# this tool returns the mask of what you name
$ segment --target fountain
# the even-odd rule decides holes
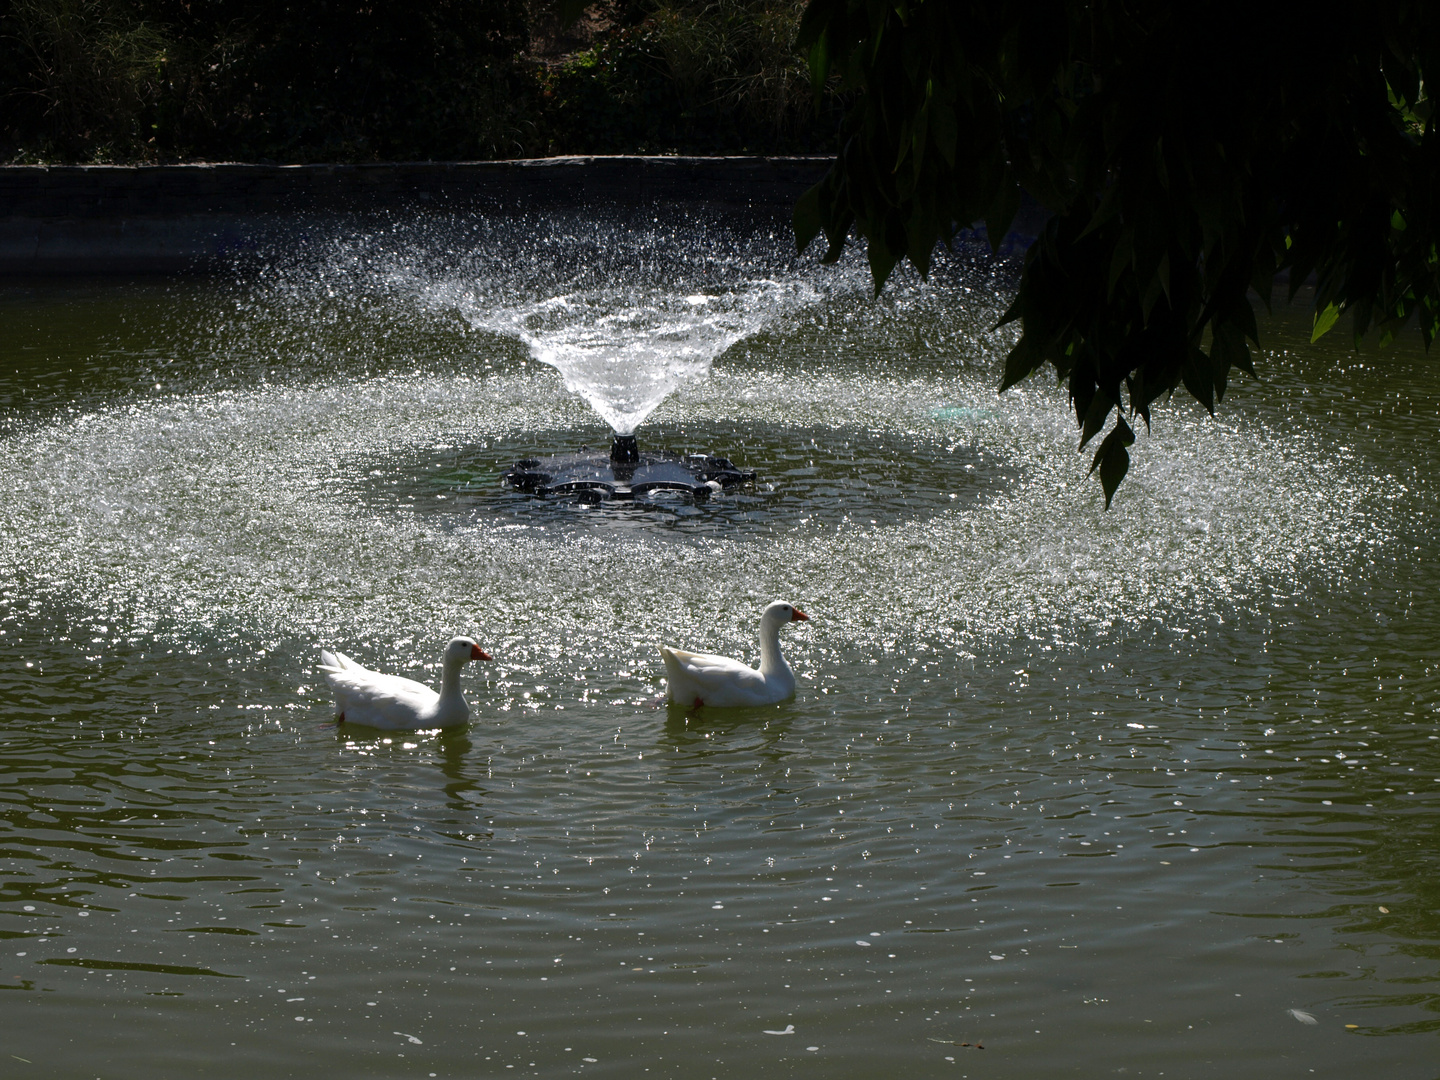
[[[501,478],[511,489],[540,496],[573,495],[585,502],[637,499],[657,491],[682,492],[697,502],[754,480],[757,475],[716,454],[641,449],[635,430],[680,385],[705,377],[718,354],[815,297],[812,289],[752,273],[712,275],[709,291],[684,293],[662,280],[617,288],[613,280],[582,279],[563,291],[518,296],[502,291],[498,300],[471,292],[458,306],[471,326],[521,340],[535,359],[560,371],[567,389],[581,396],[613,430],[608,453],[583,446],[575,452],[521,459]]]
[[[520,460],[503,478],[504,483],[517,490],[538,495],[576,494],[583,502],[599,503],[604,497],[630,501],[654,491],[682,491],[698,502],[707,501],[712,494],[755,480],[756,473],[743,471],[725,458],[707,454],[678,454],[661,451],[641,452],[635,434],[614,434],[608,454],[591,452],[583,446],[578,453]]]

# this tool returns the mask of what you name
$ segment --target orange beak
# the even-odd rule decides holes
[[[477,645],[472,645],[471,660],[493,660],[492,656],[483,650]]]
[[[795,607],[792,617],[792,621],[809,621],[809,616],[801,610]]]

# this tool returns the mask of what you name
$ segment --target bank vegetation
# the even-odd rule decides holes
[[[815,102],[803,56],[794,47],[804,0],[610,0],[589,6],[579,22],[565,23],[552,0],[413,0],[405,5],[342,0],[12,0],[0,10],[0,163],[158,163],[203,160],[283,163],[493,159],[599,153],[756,154],[834,152],[840,105],[833,94]]]

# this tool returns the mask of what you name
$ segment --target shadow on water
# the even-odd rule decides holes
[[[437,764],[445,779],[443,790],[448,806],[459,814],[479,811],[486,803],[490,791],[480,782],[481,772],[478,761],[470,760],[475,751],[475,744],[465,731],[442,731],[436,738]]]
[[[701,765],[718,755],[758,755],[773,765],[782,762],[786,753],[781,745],[789,734],[797,713],[793,701],[773,706],[728,709],[690,708],[667,701],[661,743],[673,752],[664,758],[671,769],[686,769]]]
[[[386,756],[396,762],[398,754],[405,754],[411,764],[434,766],[440,774],[441,783],[438,790],[444,797],[446,807],[468,821],[485,813],[490,790],[482,781],[488,769],[467,727],[411,731],[394,731],[343,723],[323,726],[333,732],[334,741],[343,749],[371,757]],[[420,773],[410,772],[411,784],[418,780]]]

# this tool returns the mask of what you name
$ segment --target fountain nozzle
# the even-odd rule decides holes
[[[754,481],[756,473],[739,471],[728,459],[707,454],[678,455],[661,450],[648,451],[642,459],[635,434],[615,434],[607,458],[582,448],[582,453],[519,460],[503,477],[503,483],[516,490],[543,496],[554,494],[575,494],[583,502],[592,503],[602,499],[632,500],[657,491],[676,490],[688,493],[696,503],[707,501],[712,493]]]
[[[638,464],[640,459],[637,438],[634,434],[624,435],[618,434],[613,437],[609,456],[612,463],[633,465]]]

